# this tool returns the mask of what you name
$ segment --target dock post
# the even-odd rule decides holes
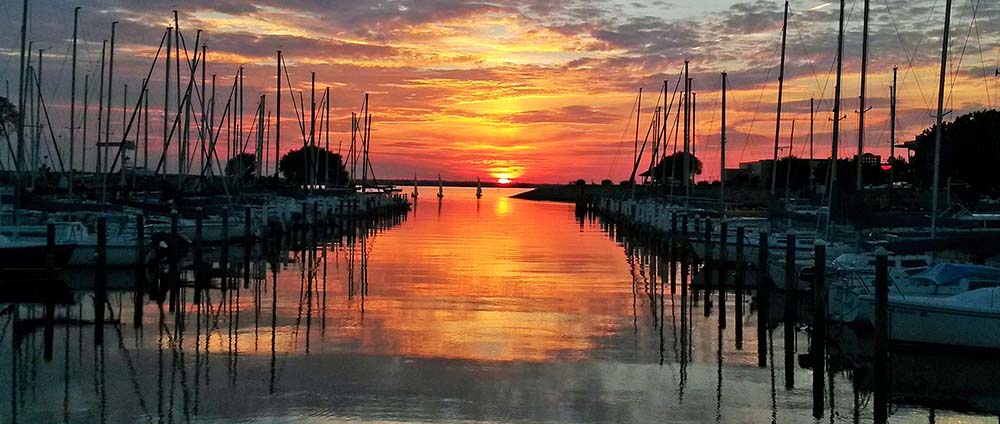
[[[785,276],[784,338],[785,388],[794,388],[794,382],[796,342],[796,335],[795,326],[797,321],[798,301],[797,303],[798,285],[795,259],[795,247],[796,235],[790,230],[786,237]]]
[[[702,262],[704,266],[702,270],[704,274],[704,292],[703,317],[710,317],[712,306],[711,298],[712,290],[712,268],[709,264],[713,245],[712,240],[713,225],[711,219],[707,218],[704,221],[704,249],[702,257]]]
[[[874,423],[887,423],[888,411],[889,352],[888,354],[889,337],[888,276],[888,252],[883,248],[879,248],[876,252],[875,305],[875,333],[874,382],[875,386],[874,395]]]
[[[677,255],[677,217],[676,212],[671,212],[671,219],[670,242],[668,247],[669,267],[669,275],[671,292],[672,296],[676,291],[676,277]]]
[[[44,358],[45,362],[51,362],[53,355],[54,329],[54,323],[55,305],[50,301],[45,304],[44,346]],[[55,249],[56,245],[55,238],[55,223],[49,222],[46,226],[46,253],[45,262],[50,282],[54,282],[56,278],[55,265]]]
[[[820,240],[816,242],[814,254],[813,303],[813,311],[811,341],[810,346],[812,350],[811,354],[813,379],[813,416],[818,419],[823,417],[825,407],[824,398],[826,363],[826,297],[827,293],[825,280],[826,254],[826,243]]]
[[[56,248],[55,235],[55,224],[49,221],[46,225],[46,243],[45,256],[44,260],[47,276],[50,281],[55,280],[56,276],[55,267],[55,252]]]
[[[302,207],[301,211],[302,219],[300,229],[300,243],[304,246],[307,242],[307,231],[309,223],[308,210],[308,200],[302,202]]]
[[[316,245],[318,237],[319,223],[320,216],[319,213],[319,207],[318,202],[313,201],[313,218],[311,227],[312,233],[312,245],[314,249]]]
[[[102,345],[104,340],[105,306],[107,299],[107,285],[106,266],[107,258],[106,254],[107,240],[107,226],[106,217],[100,216],[97,222],[97,247],[95,279],[95,295],[94,299],[95,319],[95,325],[94,340],[96,345]]]
[[[175,312],[177,305],[177,298],[179,290],[179,240],[178,213],[176,210],[171,210],[171,240],[169,266],[168,270],[170,281],[170,289],[168,311]]]
[[[223,291],[227,289],[228,281],[228,268],[230,255],[229,250],[230,252],[230,211],[228,206],[222,209],[222,236],[220,252],[220,269],[222,277],[221,278],[220,287]]]
[[[196,218],[194,249],[195,295],[195,304],[200,303],[200,296],[202,280],[203,248],[203,239],[204,235],[203,220],[203,209],[200,207],[195,208]]]
[[[146,273],[145,272],[145,259],[146,255],[145,246],[145,228],[144,215],[136,214],[136,252],[134,296],[133,305],[133,326],[139,328],[142,322],[143,308],[143,303]]]
[[[736,322],[735,333],[735,342],[737,350],[742,350],[743,346],[743,317],[745,274],[746,265],[744,249],[745,243],[745,229],[741,224],[736,231],[736,273],[735,290],[736,294],[735,305]]]
[[[720,222],[717,268],[717,279],[716,286],[718,291],[717,295],[719,304],[719,325],[720,329],[727,329],[727,316],[726,305],[727,301],[726,284],[726,280],[728,276],[726,271],[727,247],[728,223],[724,221]]]
[[[252,227],[252,217],[251,210],[248,206],[244,210],[244,232],[245,242],[249,244],[254,243],[255,238],[253,234]]]
[[[757,296],[758,309],[757,332],[758,345],[757,346],[758,367],[763,368],[767,368],[767,357],[768,335],[767,329],[770,312],[770,283],[766,280],[769,276],[768,269],[768,264],[769,236],[767,232],[759,232],[758,267]]]
[[[681,226],[682,236],[683,239],[686,243],[689,236],[688,225],[688,215],[683,213],[682,218]]]

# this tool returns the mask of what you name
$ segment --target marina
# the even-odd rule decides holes
[[[0,41],[0,318],[0,423],[440,422],[585,423],[624,422],[733,423],[1000,422],[1000,179],[995,175],[1000,149],[1000,8],[990,2],[742,1],[660,3],[524,2],[249,3],[209,0],[178,5],[20,0],[8,5]]]
[[[667,414],[681,422],[727,421],[872,421],[876,397],[891,403],[893,420],[936,420],[996,421],[1000,396],[990,379],[997,367],[989,357],[951,356],[915,349],[892,352],[890,385],[878,386],[871,359],[875,354],[871,331],[830,323],[825,350],[819,350],[808,295],[798,297],[803,310],[787,309],[788,296],[754,290],[746,272],[728,275],[694,263],[688,250],[591,213],[578,214],[573,205],[508,199],[509,189],[475,199],[475,188],[447,188],[444,200],[418,201],[409,213],[340,229],[323,228],[292,240],[233,245],[224,269],[217,250],[206,251],[201,259],[215,264],[200,277],[186,265],[177,291],[151,280],[135,286],[133,270],[108,271],[106,294],[100,295],[90,270],[68,274],[71,292],[45,291],[4,307],[3,375],[4,420],[21,422],[303,420],[411,421],[432,417],[439,421],[650,421]],[[706,274],[711,287],[692,287],[693,279]],[[415,242],[424,247],[406,256],[397,252]],[[827,372],[814,373],[818,355],[825,357]],[[98,309],[106,312],[103,327],[96,326]],[[105,308],[95,309],[94,299],[103,295]]]

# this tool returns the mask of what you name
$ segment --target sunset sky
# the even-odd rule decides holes
[[[704,179],[718,178],[720,71],[730,75],[728,167],[770,155],[774,136],[778,53],[783,5],[780,1],[680,0],[647,2],[579,0],[460,1],[456,0],[348,1],[204,0],[196,2],[156,1],[82,1],[78,105],[83,103],[83,73],[91,74],[88,147],[96,141],[96,81],[100,66],[101,40],[110,37],[110,21],[118,20],[113,106],[120,109],[124,83],[133,103],[174,8],[180,11],[180,28],[190,49],[199,28],[208,47],[208,74],[217,73],[220,111],[239,65],[245,65],[246,129],[261,93],[267,96],[266,110],[274,110],[275,50],[283,50],[294,89],[303,90],[308,108],[310,72],[317,72],[317,90],[332,87],[332,147],[350,142],[350,112],[359,110],[366,92],[370,93],[373,121],[371,156],[377,176],[459,179],[463,180],[508,178],[528,182],[563,182],[578,178],[624,180],[630,172],[635,126],[634,106],[638,89],[643,88],[640,139],[644,134],[665,79],[673,89],[684,60],[689,58],[697,99],[697,154],[705,163]],[[893,65],[899,67],[898,140],[906,141],[933,122],[945,1],[875,0],[871,6],[870,55],[866,144],[876,153],[888,155],[888,99]],[[782,145],[788,144],[794,119],[794,155],[808,157],[808,98],[816,97],[815,156],[829,156],[838,5],[819,0],[792,0],[788,34]],[[996,106],[1000,85],[994,71],[1000,63],[1000,1],[954,1],[946,100],[956,114]],[[42,85],[59,145],[67,145],[73,1],[32,0],[28,35],[36,48],[46,48]],[[863,1],[848,0],[841,157],[856,151]],[[20,2],[7,0],[0,39],[0,70],[15,100],[19,48]],[[163,65],[153,72],[150,99],[150,149],[159,152],[162,132]],[[287,89],[283,98],[282,151],[303,143]],[[122,109],[113,115],[113,130],[120,138]],[[6,145],[0,156],[8,164]]]

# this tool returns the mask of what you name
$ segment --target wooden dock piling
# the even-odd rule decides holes
[[[735,294],[736,292],[735,307],[736,322],[735,331],[735,345],[737,350],[742,350],[743,346],[743,316],[745,277],[745,271],[746,267],[744,250],[745,242],[745,229],[741,224],[736,231],[736,269]]]
[[[797,320],[798,306],[797,302],[798,286],[795,251],[796,235],[791,231],[786,235],[785,276],[784,335],[785,388],[794,388],[795,359],[796,347],[796,336],[795,327]]]
[[[712,273],[712,268],[709,264],[713,246],[712,239],[713,227],[711,219],[706,218],[704,221],[704,251],[702,257],[702,263],[706,265],[702,269],[704,276],[704,290],[703,317],[709,317],[711,313],[712,305],[711,299],[713,278]]]
[[[814,268],[815,272],[813,280],[813,311],[811,339],[811,351],[813,382],[813,417],[819,419],[824,415],[824,401],[826,350],[826,296],[827,292],[825,279],[826,265],[826,244],[821,240],[816,242],[814,253]]]
[[[146,256],[145,233],[145,217],[141,214],[137,214],[135,218],[136,226],[136,247],[135,253],[136,255],[135,278],[133,302],[133,325],[137,328],[141,327],[143,312],[143,304],[146,274],[146,265],[145,260]]]
[[[767,357],[768,335],[767,331],[770,306],[770,284],[767,280],[768,272],[768,264],[769,236],[767,232],[760,232],[760,237],[758,253],[758,266],[757,299],[758,310],[757,333],[758,343],[757,347],[758,367],[763,368],[767,368]]]
[[[876,253],[875,300],[875,352],[873,368],[874,372],[874,409],[873,414],[875,423],[887,423],[888,412],[889,368],[889,318],[888,295],[889,289],[888,266],[888,252],[883,248],[879,248]]]
[[[107,226],[106,217],[100,216],[97,222],[97,248],[95,278],[95,294],[94,298],[95,322],[94,340],[96,345],[102,345],[104,340],[105,308],[107,300],[107,277],[106,273],[107,253]]]
[[[168,277],[170,286],[168,312],[175,312],[177,307],[180,278],[179,273],[179,231],[178,212],[175,210],[171,210],[171,228],[170,247],[168,271]]]
[[[728,223],[721,221],[719,230],[718,265],[716,286],[718,290],[717,296],[719,304],[719,323],[720,329],[727,329],[727,314],[726,305],[727,301],[726,282],[728,276],[726,266],[727,262],[727,245]]]

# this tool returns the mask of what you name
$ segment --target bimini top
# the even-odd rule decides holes
[[[956,284],[965,279],[978,279],[994,281],[1000,281],[1000,268],[990,266],[958,263],[939,263],[920,273],[913,275],[909,280],[924,280],[936,285]]]

